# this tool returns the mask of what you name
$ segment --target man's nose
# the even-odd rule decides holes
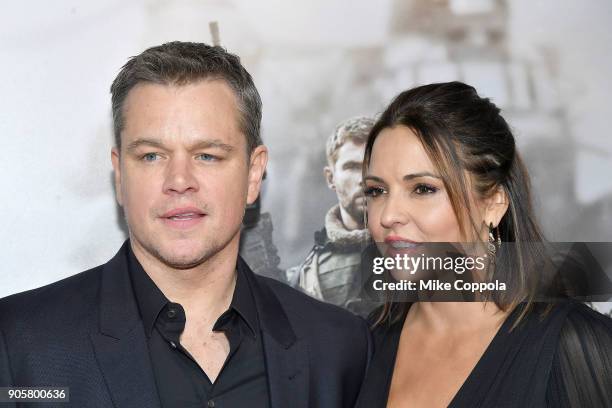
[[[168,166],[163,188],[164,193],[169,194],[183,194],[187,192],[195,192],[199,190],[198,180],[195,176],[195,164],[190,161],[188,157],[173,157],[170,161]]]

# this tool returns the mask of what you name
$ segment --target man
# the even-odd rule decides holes
[[[237,57],[220,48],[196,43],[174,42],[151,48],[126,62],[111,87],[116,144],[111,153],[118,202],[123,208],[130,236],[114,258],[106,264],[42,288],[0,300],[0,386],[68,386],[71,407],[350,407],[354,402],[365,372],[369,351],[368,331],[363,321],[338,308],[320,303],[278,282],[254,275],[238,254],[240,227],[246,206],[257,200],[268,154],[260,139],[261,100],[251,78]]]
[[[349,309],[358,314],[367,314],[367,308],[359,297],[361,280],[359,270],[362,250],[367,240],[367,230],[364,225],[365,198],[362,189],[362,169],[365,145],[369,133],[374,123],[373,119],[366,117],[355,117],[340,123],[327,141],[326,151],[328,165],[323,169],[328,187],[337,193],[338,203],[327,212],[325,219],[325,228],[315,233],[315,245],[300,266],[288,270],[288,281],[296,283],[304,291],[314,297]]]

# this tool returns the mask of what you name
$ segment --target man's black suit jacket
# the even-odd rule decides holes
[[[127,242],[108,263],[44,287],[0,299],[0,386],[70,386],[70,403],[56,406],[92,407],[151,408],[160,406],[143,326],[135,300],[127,267]],[[251,285],[261,325],[271,404],[273,408],[353,407],[365,373],[370,351],[369,333],[364,321],[339,308],[315,300],[277,281],[254,275],[244,261],[238,259],[237,265],[247,276]]]

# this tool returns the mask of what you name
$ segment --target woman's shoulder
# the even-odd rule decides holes
[[[594,358],[599,359],[602,353],[610,356],[602,362],[608,362],[610,367],[602,367],[611,370],[607,373],[612,375],[612,318],[601,313],[586,304],[575,302],[571,307],[567,314],[565,321],[561,329],[559,341],[558,354],[564,354],[575,362],[583,362]]]
[[[562,329],[558,332],[565,336],[576,330],[577,327],[588,328],[605,332],[610,331],[612,327],[612,318],[599,312],[585,303],[576,300],[568,299],[568,300],[551,304],[549,303],[536,303],[531,305],[528,314],[531,320],[537,325],[545,322],[556,327]],[[520,316],[522,310],[518,306],[513,313]]]
[[[574,302],[570,306],[565,320],[560,332],[559,341],[553,365],[549,395],[563,396],[563,406],[612,406],[612,318],[605,315],[582,303]]]
[[[566,325],[564,326],[564,330],[572,330],[581,325],[585,328],[592,330],[600,331],[609,335],[612,329],[612,318],[599,312],[592,307],[580,302],[572,302],[571,307],[568,313]]]
[[[586,351],[596,348],[603,344],[609,346],[612,341],[612,318],[599,312],[592,307],[584,303],[575,301],[571,301],[566,306],[565,317],[560,332],[560,351],[564,348],[578,346],[577,339]]]

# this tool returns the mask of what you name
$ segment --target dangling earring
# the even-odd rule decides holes
[[[500,231],[499,230],[499,225],[494,229],[496,229],[497,239],[497,247],[498,251],[500,249],[502,244]]]
[[[497,253],[498,246],[501,246],[501,240],[498,232],[498,236],[497,240],[495,239],[494,232],[493,224],[491,223],[489,224],[488,239],[487,248],[490,255],[493,259],[496,255],[496,251]]]

